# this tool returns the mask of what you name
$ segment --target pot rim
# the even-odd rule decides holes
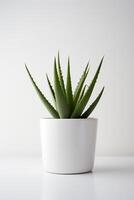
[[[98,121],[98,118],[92,118],[94,117],[86,118],[45,118],[41,117],[40,120],[57,120],[62,121],[60,120],[64,121],[62,120],[69,120],[67,121],[71,120],[75,121],[76,120],[80,120],[82,121],[85,120],[83,121],[88,120],[93,120]]]

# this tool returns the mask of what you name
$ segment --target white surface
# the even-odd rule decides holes
[[[94,173],[83,174],[79,175],[61,175],[49,174],[47,173],[43,174],[43,169],[42,164],[40,159],[33,159],[29,158],[21,159],[0,159],[0,199],[3,200],[66,200],[73,200],[75,199],[80,200],[82,199],[87,200],[91,199],[92,200],[134,200],[134,158],[123,158],[117,157],[115,158],[97,158],[95,164],[95,168]]]
[[[97,146],[97,155],[134,155],[134,125],[133,121],[134,111],[134,91],[132,87],[134,84],[134,58],[134,1],[132,0],[31,0],[0,0],[0,97],[0,155],[25,156],[41,155],[39,131],[39,119],[49,115],[41,103],[37,96],[27,75],[23,66],[24,62],[26,62],[35,78],[48,97],[50,96],[48,89],[46,80],[44,81],[46,71],[52,79],[53,58],[59,49],[61,53],[63,67],[65,72],[65,66],[67,63],[67,56],[70,55],[72,63],[72,74],[74,87],[90,57],[91,67],[90,75],[92,76],[97,67],[102,56],[105,55],[101,76],[99,78],[94,95],[97,95],[104,84],[105,86],[105,91],[101,101],[92,116],[99,118],[99,122]]]
[[[90,171],[92,171],[94,163],[94,159],[96,142],[97,122],[97,119],[92,118],[86,119],[43,119],[43,117],[40,121],[41,138],[44,166],[45,170],[50,172],[57,173],[67,174],[72,173],[80,173]]]

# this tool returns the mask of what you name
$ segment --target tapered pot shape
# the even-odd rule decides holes
[[[44,170],[47,172],[62,174],[70,174],[90,172],[93,170],[95,153],[96,136],[97,130],[97,119],[92,118],[82,119],[47,119],[42,118],[40,121],[41,138],[42,152],[43,162],[44,166]]]

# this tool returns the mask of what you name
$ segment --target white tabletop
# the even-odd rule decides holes
[[[0,159],[0,200],[83,200],[134,200],[134,157],[107,157],[97,157],[95,163],[95,168],[93,173],[84,174],[78,175],[57,175],[53,174],[43,173],[43,169],[41,159],[37,158],[24,158],[18,159],[8,158]]]

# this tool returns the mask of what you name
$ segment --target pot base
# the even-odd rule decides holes
[[[65,172],[56,172],[46,171],[43,173],[46,173],[58,175],[76,175],[89,173],[93,173],[93,171],[91,170],[86,170],[88,171],[78,172],[69,172],[71,173]]]

